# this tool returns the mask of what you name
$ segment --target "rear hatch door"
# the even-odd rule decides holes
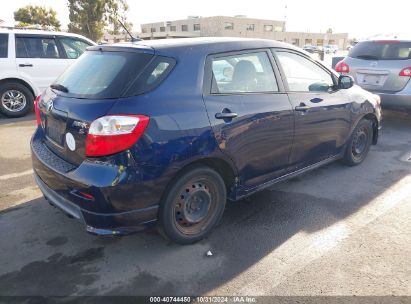
[[[367,90],[378,92],[397,92],[403,90],[410,78],[399,76],[402,69],[411,66],[411,42],[389,41],[366,41],[358,43],[351,51],[345,61],[348,65],[350,69],[350,73],[355,79],[358,85]]]
[[[61,75],[51,87],[46,90],[39,102],[41,125],[44,130],[44,142],[52,151],[65,160],[78,166],[85,158],[85,147],[89,126],[95,119],[107,115],[116,102],[121,98],[124,91],[144,70],[153,57],[153,50],[139,50],[123,51],[122,48],[116,50],[109,48],[109,50],[100,49],[96,51],[87,51],[80,59]]]

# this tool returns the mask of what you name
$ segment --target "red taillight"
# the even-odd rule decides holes
[[[338,62],[335,67],[335,70],[340,73],[348,73],[349,71],[349,66],[342,60]]]
[[[411,77],[411,67],[407,67],[403,69],[402,69],[399,74],[399,76]]]
[[[103,156],[113,154],[130,148],[141,136],[144,132],[149,122],[149,117],[142,115],[114,115],[110,116],[106,116],[99,118],[91,123],[86,141],[86,147],[85,152],[86,156]]]
[[[38,104],[40,100],[41,95],[40,95],[36,97],[34,102],[35,114],[36,118],[37,126],[40,126],[41,124],[40,112],[39,109]]]

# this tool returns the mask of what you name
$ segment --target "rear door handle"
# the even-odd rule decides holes
[[[33,67],[33,64],[19,64],[19,67]]]
[[[310,109],[310,107],[304,104],[300,104],[300,105],[295,107],[295,110],[298,111],[306,111]]]
[[[233,112],[222,112],[220,113],[216,113],[215,116],[216,119],[230,119],[234,118],[238,116],[238,114]]]

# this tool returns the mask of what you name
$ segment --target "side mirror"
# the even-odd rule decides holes
[[[354,80],[351,76],[347,75],[340,75],[339,79],[338,80],[338,87],[341,89],[348,89],[354,86]]]

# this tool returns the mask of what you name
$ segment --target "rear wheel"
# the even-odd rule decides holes
[[[355,128],[346,148],[345,154],[342,160],[346,165],[353,166],[360,164],[366,157],[368,153],[369,149],[371,145],[373,134],[373,130],[371,121],[366,119],[362,119]]]
[[[0,112],[9,117],[20,117],[26,115],[33,107],[34,97],[31,91],[24,85],[19,83],[12,82],[8,82],[0,85]]]
[[[193,169],[187,172],[177,179],[167,192],[160,206],[159,217],[159,230],[165,237],[174,242],[181,244],[190,244],[199,241],[207,235],[218,222],[221,218],[225,207],[226,199],[226,190],[224,182],[220,175],[210,168],[202,166]]]

